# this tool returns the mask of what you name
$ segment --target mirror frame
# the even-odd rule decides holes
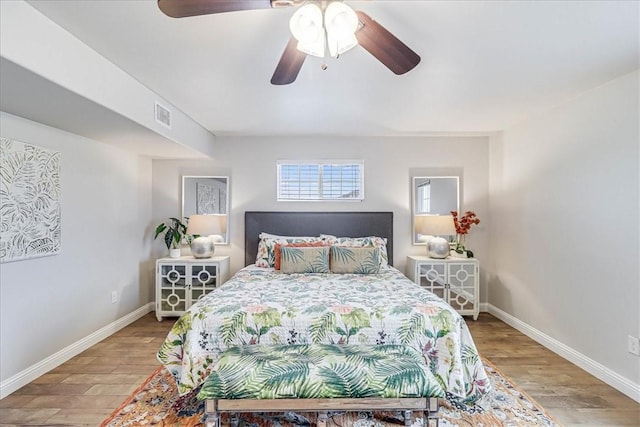
[[[216,245],[229,245],[230,239],[229,240],[230,220],[229,203],[230,181],[229,176],[207,176],[185,175],[182,176],[181,199],[182,214],[181,218],[185,219],[187,217],[193,214],[196,214],[195,207],[192,209],[186,209],[185,202],[186,202],[185,198],[186,190],[191,187],[194,187],[193,190],[195,194],[195,186],[198,180],[209,179],[226,180],[226,193],[223,199],[225,208],[223,212],[206,212],[209,213],[219,213],[227,215],[227,228],[226,233],[224,236],[224,242],[216,243]]]
[[[416,209],[417,203],[416,198],[417,180],[447,178],[456,180],[456,211],[460,212],[460,177],[455,175],[441,176],[434,175],[430,176],[413,176],[411,182],[412,199],[411,210],[412,236],[411,240],[413,245],[426,245],[426,242],[421,242],[417,240],[416,219]],[[449,212],[444,213],[449,215]]]

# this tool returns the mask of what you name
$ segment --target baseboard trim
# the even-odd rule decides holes
[[[610,369],[555,339],[534,328],[526,323],[490,304],[487,304],[484,310],[531,338],[540,344],[583,369],[617,390],[623,393],[632,399],[640,403],[640,385],[618,374]]]
[[[155,302],[150,302],[93,333],[68,346],[0,383],[0,400],[32,381],[106,338],[121,329],[142,317],[155,309]]]

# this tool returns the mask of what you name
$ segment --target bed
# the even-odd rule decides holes
[[[440,298],[413,283],[393,266],[393,214],[388,212],[245,212],[245,266],[223,285],[197,302],[175,324],[158,352],[158,359],[173,374],[181,394],[193,392],[203,384],[226,351],[239,346],[323,345],[328,344],[370,346],[399,345],[410,347],[421,354],[429,370],[449,396],[468,402],[477,400],[489,391],[490,385],[472,338],[462,317]],[[373,236],[386,242],[386,258],[381,257],[379,270],[375,274],[285,273],[270,267],[256,267],[256,259],[260,257],[259,244],[264,233],[274,236],[323,236],[330,239],[341,235],[362,242]],[[331,244],[329,249],[305,248],[309,253],[332,251],[336,245]],[[290,252],[299,249],[282,248],[282,256]]]

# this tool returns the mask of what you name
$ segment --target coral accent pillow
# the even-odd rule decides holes
[[[255,265],[259,267],[273,268],[275,263],[275,245],[280,244],[284,245],[293,243],[316,242],[322,240],[317,237],[285,237],[283,236],[275,238],[265,237],[270,235],[265,233],[261,233]]]
[[[275,270],[281,270],[281,247],[285,246],[288,247],[314,247],[327,246],[326,242],[320,241],[316,241],[314,242],[304,242],[283,244],[277,243],[274,248],[275,259],[274,266]]]

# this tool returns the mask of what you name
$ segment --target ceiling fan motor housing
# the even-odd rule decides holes
[[[296,6],[302,4],[304,0],[271,0],[271,7],[274,8],[279,8]]]

